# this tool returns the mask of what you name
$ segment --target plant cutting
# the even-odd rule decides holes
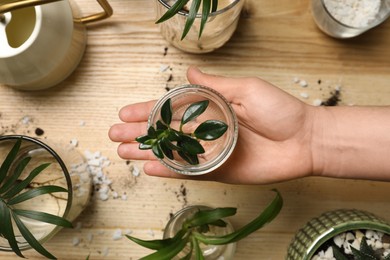
[[[168,99],[163,105],[161,111],[161,120],[157,120],[156,127],[150,126],[147,134],[136,138],[136,141],[140,143],[139,148],[140,150],[152,149],[153,153],[159,158],[163,159],[165,156],[172,160],[174,159],[173,151],[176,151],[179,156],[191,165],[195,165],[199,164],[198,154],[204,154],[205,150],[199,141],[199,140],[210,141],[220,138],[226,131],[228,127],[224,122],[217,120],[208,120],[200,124],[193,133],[187,133],[183,131],[183,126],[187,123],[195,119],[199,116],[207,109],[209,102],[208,100],[204,100],[193,103],[186,109],[181,119],[179,129],[173,129],[171,126],[173,112],[172,109],[171,99]]]
[[[207,173],[216,169],[224,163],[232,153],[237,142],[238,134],[238,123],[234,111],[228,102],[221,94],[210,88],[197,85],[182,85],[171,90],[158,100],[152,110],[149,116],[147,128],[145,130],[146,134],[135,139],[139,142],[139,149],[144,150],[151,150],[159,161],[165,166],[171,170],[181,174],[190,175],[198,175]]]
[[[187,12],[188,10],[188,15],[187,15],[184,29],[182,33],[181,40],[183,40],[186,36],[194,23],[196,17],[199,12],[201,6],[202,6],[201,17],[201,23],[198,37],[200,38],[203,32],[203,30],[208,19],[210,14],[211,13],[216,11],[218,6],[218,0],[176,0],[172,6],[158,19],[156,23],[166,22],[165,21],[171,18],[180,12]],[[189,2],[191,2],[189,10],[185,8]]]
[[[180,254],[184,255],[179,259],[193,259],[190,257],[195,257],[195,259],[205,259],[201,247],[204,245],[214,245],[219,246],[234,243],[248,236],[273,220],[279,213],[283,204],[282,198],[279,192],[275,190],[276,196],[260,215],[244,226],[237,230],[224,235],[210,234],[210,230],[214,227],[223,228],[227,225],[225,218],[236,215],[237,208],[199,209],[184,219],[179,229],[173,237],[157,240],[143,240],[127,235],[130,240],[142,246],[157,251],[141,259],[145,260],[157,260],[174,259]]]
[[[236,29],[242,8],[244,4],[244,0],[156,0],[157,24],[159,24],[161,33],[165,39],[167,41],[177,48],[186,52],[195,53],[205,53],[210,52],[224,45],[229,40]]]
[[[44,248],[39,240],[35,238],[33,233],[30,228],[36,223],[46,223],[62,227],[72,227],[72,224],[66,218],[41,211],[34,210],[29,207],[29,202],[42,196],[48,195],[55,196],[54,193],[66,193],[70,201],[72,193],[71,190],[55,185],[38,185],[33,181],[36,177],[44,172],[50,165],[50,163],[42,163],[28,171],[32,157],[28,156],[20,157],[20,151],[23,138],[19,138],[12,147],[2,163],[0,169],[0,240],[3,239],[0,250],[9,250],[15,252],[19,257],[24,257],[21,250],[28,248],[24,245],[27,244],[32,248],[42,255],[51,259],[56,258]],[[9,248],[4,247],[4,242],[8,242]]]
[[[286,260],[320,260],[330,259],[343,260],[350,259],[361,260],[390,259],[390,235],[390,225],[384,220],[369,212],[353,209],[341,209],[337,210],[325,212],[318,217],[312,219],[302,228],[298,231],[289,246]]]

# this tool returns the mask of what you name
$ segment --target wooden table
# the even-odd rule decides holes
[[[85,259],[90,253],[90,259],[137,259],[150,252],[124,238],[113,240],[114,231],[118,229],[146,239],[159,238],[170,214],[190,204],[204,204],[218,207],[225,206],[238,207],[238,215],[232,218],[234,226],[239,227],[255,217],[273,198],[272,188],[280,189],[286,203],[280,214],[274,222],[237,244],[236,259],[283,259],[288,245],[296,231],[310,219],[324,211],[339,208],[356,208],[368,210],[390,220],[389,184],[379,182],[308,178],[274,185],[252,186],[236,186],[217,183],[173,180],[150,177],[142,173],[135,177],[131,169],[135,167],[142,169],[142,162],[125,162],[116,155],[117,144],[110,141],[107,135],[110,126],[118,121],[118,110],[126,104],[158,98],[166,92],[166,87],[170,88],[186,82],[185,72],[189,65],[196,65],[206,72],[230,76],[260,76],[295,96],[311,104],[317,99],[326,100],[335,87],[341,86],[341,105],[390,105],[390,21],[359,37],[351,40],[337,40],[324,35],[316,26],[312,18],[309,0],[280,0],[270,1],[248,0],[236,33],[224,47],[210,54],[200,55],[186,54],[168,45],[161,36],[155,23],[154,0],[111,0],[114,15],[107,20],[88,26],[88,44],[85,55],[76,71],[58,87],[36,92],[22,92],[6,86],[0,86],[0,129],[2,134],[25,134],[36,137],[36,128],[44,130],[42,137],[66,143],[78,139],[78,150],[100,151],[112,164],[103,171],[113,181],[111,189],[120,195],[127,194],[127,200],[110,198],[103,202],[95,193],[88,207],[75,222],[77,228],[73,230],[63,230],[45,245],[58,259]],[[98,5],[91,0],[77,1],[84,13],[96,12]],[[307,81],[308,85],[305,89],[293,82],[295,78]],[[34,251],[27,251],[25,255],[32,259],[42,259]],[[0,253],[0,259],[16,259],[12,253]],[[162,71],[167,65],[170,69]]]

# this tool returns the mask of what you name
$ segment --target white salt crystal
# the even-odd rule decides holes
[[[300,86],[303,87],[307,87],[308,85],[308,83],[304,80],[300,80],[299,83]]]
[[[70,142],[70,143],[73,147],[77,147],[78,145],[78,140],[76,139],[72,139]]]
[[[132,172],[133,176],[138,177],[140,174],[140,169],[135,165],[134,164]]]
[[[116,229],[113,234],[112,239],[114,240],[118,240],[122,238],[122,230],[120,229]]]
[[[126,201],[127,199],[127,195],[125,194],[124,193],[121,197],[122,200]]]
[[[119,197],[118,193],[114,191],[113,193],[112,191],[112,195],[113,199],[117,199]]]
[[[109,196],[107,195],[109,194],[101,193],[99,195],[100,200],[104,201],[108,200]]]
[[[160,72],[164,72],[169,69],[170,66],[168,65],[161,65],[160,68]]]
[[[297,84],[298,82],[299,84],[299,80],[300,81],[298,77],[294,77],[293,80],[293,82]]]

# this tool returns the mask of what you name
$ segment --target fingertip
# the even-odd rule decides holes
[[[164,166],[158,161],[149,161],[144,164],[144,173],[150,176],[160,177],[171,178],[184,178],[185,176],[175,173],[171,171]]]

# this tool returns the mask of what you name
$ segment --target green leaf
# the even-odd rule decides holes
[[[154,154],[157,158],[163,159],[164,157],[164,155],[161,148],[160,149],[160,145],[158,143],[154,143],[156,144],[152,145],[152,150]]]
[[[175,15],[180,11],[182,10],[185,5],[186,5],[189,0],[182,0],[180,1],[176,1],[168,10],[156,23],[160,23],[165,21],[171,18]]]
[[[204,28],[206,24],[210,13],[211,7],[211,0],[203,0],[202,15],[201,22],[200,26],[199,33],[198,37],[200,38],[203,32]]]
[[[348,259],[340,250],[337,246],[332,246],[333,252],[333,254],[336,259],[337,260],[348,260]]]
[[[140,259],[143,260],[170,260],[182,251],[188,242],[189,242],[188,237],[184,237],[181,239],[175,240],[175,242],[167,246],[160,249],[154,253],[151,254]]]
[[[1,230],[0,235],[4,236],[5,239],[7,239],[9,244],[11,248],[18,256],[23,257],[24,257],[21,252],[17,243],[13,229],[13,226],[11,218],[10,212],[7,206],[4,202],[0,200],[0,216],[1,222],[2,222],[0,226]]]
[[[8,200],[8,205],[13,205],[33,198],[44,194],[59,192],[68,192],[68,190],[62,187],[51,185],[46,185],[48,186],[43,186],[32,189],[27,191],[12,198]]]
[[[181,148],[174,144],[167,138],[162,138],[161,140],[169,149],[174,150],[181,150]]]
[[[199,160],[197,156],[198,155],[193,155],[185,152],[183,151],[178,151],[179,156],[187,162],[192,165],[195,165],[199,164]]]
[[[159,250],[166,247],[171,245],[175,243],[179,240],[182,239],[186,232],[185,230],[181,230],[172,238],[170,238],[158,240],[145,240],[139,239],[129,235],[126,235],[127,238],[136,243],[146,248],[154,250]]]
[[[156,129],[159,130],[165,130],[169,128],[163,123],[159,120],[156,122]]]
[[[195,259],[198,260],[204,260],[203,252],[202,251],[199,244],[198,240],[194,237],[192,237],[193,242],[195,251]]]
[[[202,145],[195,139],[189,136],[185,135],[183,135],[182,137],[181,135],[181,140],[182,141],[178,142],[178,147],[180,147],[182,151],[183,151],[189,154],[194,155],[201,154],[205,152],[205,151]]]
[[[360,251],[351,246],[351,250],[356,260],[375,260],[380,259],[376,257],[374,249],[368,245],[365,237],[362,237],[361,243],[360,246]]]
[[[170,159],[173,160],[174,158],[172,150],[168,146],[162,139],[160,142],[159,140],[159,145],[164,155]]]
[[[37,252],[46,257],[50,259],[56,259],[56,257],[54,256],[45,249],[35,238],[24,224],[17,215],[11,212],[12,214],[12,216],[20,232],[25,239],[31,247],[35,249]]]
[[[139,145],[139,149],[141,150],[145,150],[152,149],[152,145],[141,143]]]
[[[12,163],[15,159],[20,148],[21,144],[22,138],[19,138],[15,143],[13,147],[10,151],[2,164],[0,168],[0,185],[6,177],[10,167]]]
[[[152,138],[148,135],[143,135],[138,137],[135,139],[135,140],[140,143],[145,143],[146,141],[151,139]]]
[[[50,165],[50,163],[46,163],[38,166],[34,169],[31,172],[28,177],[8,191],[7,191],[3,197],[4,199],[8,199],[14,196],[20,192],[28,186],[34,178]]]
[[[193,120],[200,115],[207,109],[209,102],[208,100],[206,100],[202,101],[196,102],[190,105],[185,111],[182,117],[181,121],[181,125],[183,125],[192,120]]]
[[[217,11],[218,7],[218,0],[212,0],[212,8],[211,12],[213,12]]]
[[[9,177],[4,184],[0,189],[0,194],[4,193],[12,187],[20,176],[23,171],[31,159],[31,157],[25,157],[19,162],[12,176],[9,176]]]
[[[283,200],[280,194],[277,190],[273,190],[277,193],[274,199],[260,215],[252,221],[240,229],[233,232],[224,236],[215,237],[207,236],[194,232],[193,235],[200,241],[206,244],[220,245],[225,244],[232,243],[238,241],[254,232],[273,220],[279,213],[283,205]]]
[[[182,41],[186,36],[191,28],[195,20],[199,10],[201,2],[201,0],[193,0],[193,1],[190,8],[189,13],[187,17],[183,32],[181,38]]]
[[[216,120],[207,120],[198,126],[194,133],[194,134],[198,139],[205,140],[209,141],[218,139],[220,137],[225,133],[228,127],[224,122]]]
[[[152,126],[150,126],[147,131],[148,132],[148,136],[151,137],[148,139],[153,139],[157,138],[157,134],[155,128]]]
[[[222,219],[223,218],[232,216],[236,214],[237,210],[236,208],[215,208],[217,209],[204,210],[200,210],[193,215],[189,220],[187,220],[185,224],[189,226],[190,227],[194,227],[201,226],[207,224],[215,223],[217,221]]]
[[[18,215],[21,216],[39,221],[51,224],[58,226],[69,228],[73,227],[72,223],[70,222],[64,218],[54,215],[43,212],[40,212],[28,210],[14,209],[13,212]]]
[[[169,126],[171,124],[172,116],[172,108],[171,99],[167,99],[162,106],[160,114],[161,116],[161,118],[164,123]]]

